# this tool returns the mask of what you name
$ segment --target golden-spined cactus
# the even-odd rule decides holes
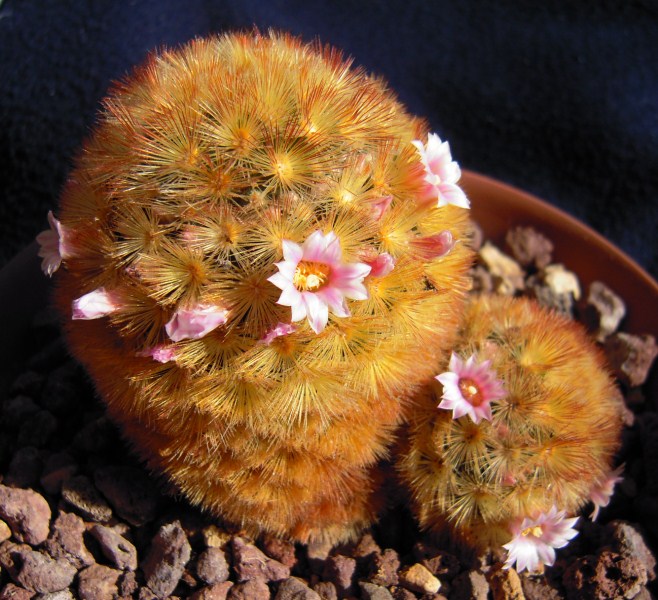
[[[410,420],[408,446],[401,454],[399,467],[412,495],[415,512],[422,527],[439,532],[451,532],[477,548],[504,546],[508,551],[508,567],[515,563],[518,570],[535,569],[540,563],[552,564],[556,551],[576,535],[574,515],[588,502],[594,502],[596,509],[607,504],[620,471],[610,469],[620,442],[623,402],[600,353],[581,326],[526,299],[515,299],[498,296],[484,296],[472,300],[466,309],[459,336],[451,356],[444,359],[433,382],[418,395],[416,409]]]
[[[304,541],[311,538],[346,539],[371,521],[378,507],[376,463],[386,454],[412,394],[433,375],[433,365],[452,342],[465,293],[471,254],[465,242],[468,200],[456,183],[460,173],[447,144],[406,111],[382,82],[351,66],[336,50],[278,34],[226,34],[155,55],[112,90],[64,190],[57,220],[50,214],[52,231],[41,234],[44,269],[50,274],[58,268],[56,298],[71,349],[91,374],[112,418],[120,424],[128,440],[153,469],[163,474],[193,502],[255,533],[266,531]]]

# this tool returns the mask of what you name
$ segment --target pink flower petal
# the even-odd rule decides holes
[[[367,263],[371,268],[369,276],[379,278],[386,276],[392,271],[395,265],[395,259],[388,253],[383,253],[378,255],[375,259]]]
[[[289,240],[283,240],[282,244],[284,260],[296,264],[301,260],[303,253],[302,248],[297,244]]]
[[[461,171],[457,162],[452,160],[450,148],[448,142],[442,142],[437,134],[429,133],[426,146],[419,140],[411,141],[418,151],[425,171],[424,180],[425,185],[423,188],[421,200],[426,200],[433,195],[438,207],[450,204],[464,208],[469,208],[470,204],[465,194],[456,184],[461,176]]]
[[[71,256],[66,230],[54,216],[52,211],[48,211],[48,218],[50,229],[42,232],[36,236],[36,240],[40,247],[38,252],[38,256],[43,259],[41,266],[42,270],[46,275],[51,276],[58,269],[61,264],[62,260]]]
[[[73,301],[72,306],[72,320],[90,320],[103,317],[115,311],[118,306],[112,294],[106,291],[105,288],[99,288]]]
[[[418,254],[423,260],[428,261],[445,256],[454,248],[455,242],[451,232],[446,230],[437,234],[413,239],[409,243],[414,252]]]
[[[302,294],[310,326],[315,333],[318,334],[324,330],[328,321],[328,305],[320,300],[316,294],[306,292]]]
[[[594,505],[594,509],[590,516],[591,520],[594,521],[597,519],[600,509],[608,505],[614,492],[615,485],[623,480],[622,473],[624,469],[624,465],[622,465],[612,471],[601,481],[596,484],[590,492],[590,499]]]
[[[166,363],[175,360],[176,353],[174,347],[162,345],[158,345],[151,348],[149,348],[137,354],[138,356],[145,357],[150,357],[154,360],[161,363]]]
[[[270,345],[276,338],[288,335],[296,331],[296,327],[293,324],[280,322],[266,333],[262,340],[266,345]]]
[[[218,306],[200,304],[194,307],[177,310],[170,320],[165,326],[165,330],[170,339],[175,342],[185,339],[200,339],[227,321],[228,314],[228,310]]]
[[[393,200],[393,196],[387,196],[378,199],[370,203],[372,217],[374,221],[379,221],[390,206]]]

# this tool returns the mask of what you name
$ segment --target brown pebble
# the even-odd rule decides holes
[[[397,586],[393,586],[390,590],[395,600],[416,600],[417,596],[412,592],[402,587]]]
[[[242,583],[238,583],[231,587],[227,596],[227,600],[266,600],[270,598],[270,591],[266,582],[261,579],[252,579]]]
[[[451,596],[451,600],[487,600],[489,593],[489,585],[484,574],[476,570],[471,570],[462,573],[453,580],[453,586]]]
[[[56,592],[67,588],[72,582],[76,574],[76,569],[65,559],[54,559],[44,553],[36,551],[25,545],[15,545],[10,550],[12,564],[3,564],[15,582],[26,589],[40,593]]]
[[[16,450],[13,455],[5,476],[4,483],[11,486],[24,488],[36,486],[39,481],[43,467],[43,461],[39,450],[32,446],[26,446]]]
[[[363,581],[358,583],[361,589],[361,597],[365,600],[394,600],[394,599],[391,593],[386,587],[372,583]]]
[[[492,276],[487,269],[480,265],[474,265],[469,272],[470,281],[471,285],[470,292],[476,294],[487,294],[493,292],[494,284]]]
[[[340,597],[350,594],[353,590],[353,586],[356,573],[356,559],[339,554],[328,557],[325,563],[323,574],[324,579],[333,583]]]
[[[371,533],[364,533],[355,545],[351,555],[360,563],[365,562],[358,559],[370,559],[374,556],[382,553],[382,551],[380,547],[374,539]]]
[[[321,581],[314,584],[311,588],[318,594],[322,600],[338,600],[338,594],[334,583]]]
[[[260,545],[265,554],[292,569],[297,562],[295,547],[294,543],[288,540],[284,540],[273,535],[265,534],[260,541]]]
[[[411,591],[418,592],[424,594],[429,594],[437,593],[441,586],[440,580],[433,575],[426,567],[419,563],[416,563],[399,571],[399,581],[400,585]]]
[[[233,582],[225,581],[208,586],[196,591],[190,596],[190,600],[226,600],[230,589],[234,585]]]
[[[637,557],[647,572],[647,577],[649,581],[653,581],[656,577],[656,559],[647,545],[639,531],[632,524],[619,520],[610,522],[606,527],[606,531],[613,540],[612,546],[614,550],[625,556]]]
[[[163,525],[158,531],[152,541],[147,554],[141,566],[148,587],[159,597],[164,597],[172,593],[180,580],[191,554],[191,547],[179,521]]]
[[[9,391],[11,395],[24,394],[32,398],[37,398],[45,381],[45,377],[41,374],[32,370],[28,370],[18,375],[14,381],[13,381]]]
[[[44,545],[47,552],[55,559],[63,558],[68,560],[72,565],[79,569],[85,566],[89,566],[95,562],[93,555],[89,552],[84,542],[83,536],[86,530],[84,522],[78,515],[61,511],[60,512],[52,525],[51,532]]]
[[[12,583],[8,583],[0,592],[0,600],[30,600],[34,597],[34,592],[29,591]]]
[[[502,564],[490,570],[486,577],[490,586],[493,600],[526,600],[524,595],[519,576],[515,570],[502,568]]]
[[[522,267],[534,267],[538,269],[542,269],[551,263],[552,259],[553,243],[543,235],[531,227],[518,226],[511,229],[507,232],[505,240],[511,251],[512,255],[519,263]]]
[[[563,600],[564,596],[563,592],[557,589],[548,581],[544,575],[529,575],[525,572],[520,578],[523,592],[526,600]]]
[[[99,524],[94,524],[89,530],[91,535],[98,541],[100,549],[103,554],[113,566],[121,570],[129,570],[134,571],[138,564],[136,547],[130,542],[110,528]]]
[[[275,600],[321,600],[319,594],[311,589],[305,582],[298,578],[294,577],[290,577],[280,583],[277,592],[275,596]]]
[[[324,562],[327,558],[333,547],[331,543],[325,540],[312,539],[306,546],[306,552],[309,564],[313,573],[320,574],[324,567]]]
[[[41,410],[32,398],[24,395],[18,395],[3,402],[1,411],[2,421],[4,427],[17,428],[34,414]]]
[[[604,346],[605,353],[616,376],[630,387],[640,386],[645,382],[652,364],[658,353],[658,347],[654,336],[649,334],[636,335],[620,332],[606,338]]]
[[[42,409],[30,416],[21,424],[17,438],[17,444],[20,446],[29,446],[42,447],[46,445],[58,428],[58,422],[55,416],[47,410]]]
[[[238,536],[232,539],[232,548],[234,560],[234,569],[237,576],[237,580],[241,582],[256,579],[267,581],[280,581],[290,577],[290,569],[278,561],[267,556],[253,544]]]
[[[10,539],[11,535],[12,535],[11,530],[7,524],[4,520],[0,520],[0,543],[1,543],[9,539]]]
[[[48,536],[51,516],[50,508],[44,497],[32,490],[26,489],[15,489],[0,484],[0,516],[10,528],[15,539],[20,542],[25,542],[35,546],[45,541]]]
[[[495,246],[489,242],[485,242],[478,252],[479,259],[484,263],[492,277],[494,288],[497,293],[508,296],[512,296],[525,288],[524,273],[518,262],[502,252]]]
[[[89,520],[103,523],[109,521],[112,516],[112,510],[89,478],[83,475],[77,475],[63,483],[61,493],[63,498],[74,510],[85,518]]]
[[[590,330],[597,341],[603,342],[606,337],[616,332],[626,313],[626,308],[622,299],[603,283],[599,281],[595,281],[590,284],[586,300],[580,307],[579,316],[584,325]]]
[[[40,482],[45,491],[53,495],[60,494],[64,482],[70,480],[78,471],[78,466],[73,458],[67,452],[60,452],[50,456],[45,462],[40,479]]]
[[[123,597],[131,597],[138,588],[138,584],[137,582],[135,573],[132,571],[124,571],[121,575],[117,583],[118,590],[118,594]]]
[[[583,598],[633,598],[647,582],[647,572],[637,557],[625,556],[605,549],[595,556],[589,555],[574,561],[565,571],[563,580],[568,600],[579,600]]]
[[[381,554],[376,554],[372,559],[370,572],[368,577],[369,581],[380,586],[390,586],[398,584],[398,572],[400,565],[398,554],[395,550],[388,548]]]
[[[231,534],[225,530],[220,528],[213,524],[210,524],[202,529],[201,533],[205,546],[210,547],[218,547],[224,549],[230,542],[232,538]]]
[[[76,600],[69,588],[58,592],[51,593],[47,594],[39,594],[36,598],[36,600]]]
[[[204,550],[198,557],[196,565],[196,572],[198,577],[205,583],[210,585],[226,581],[229,577],[229,566],[224,551],[220,548],[215,547]]]
[[[78,576],[78,585],[77,589],[80,600],[106,600],[118,596],[118,582],[121,575],[120,571],[101,565],[96,564],[83,569]]]
[[[96,470],[94,477],[94,483],[108,500],[118,515],[133,525],[140,526],[153,520],[157,512],[161,497],[156,483],[140,468],[128,466],[106,466]]]

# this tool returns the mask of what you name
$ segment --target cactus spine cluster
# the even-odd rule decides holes
[[[609,478],[614,454],[618,448],[622,423],[622,401],[599,352],[581,326],[526,299],[486,295],[472,301],[466,309],[451,365],[462,365],[470,359],[496,378],[495,383],[479,375],[480,385],[464,374],[456,387],[479,408],[493,395],[490,417],[458,416],[446,409],[453,383],[445,373],[418,395],[418,409],[414,412],[406,450],[398,463],[411,492],[419,522],[423,527],[439,532],[449,532],[474,545],[498,547],[509,541],[515,524],[533,522],[540,515],[573,515],[594,497],[593,492]],[[451,369],[446,358],[440,370],[447,372]]]
[[[193,502],[255,533],[266,531],[304,541],[314,538],[346,539],[371,522],[378,508],[376,462],[387,454],[397,426],[404,420],[409,398],[434,373],[437,360],[453,341],[465,293],[471,253],[464,242],[468,213],[464,208],[426,201],[427,179],[415,140],[427,139],[425,124],[407,113],[382,82],[353,67],[335,51],[282,35],[231,35],[196,41],[179,50],[160,53],[114,87],[64,189],[57,221],[63,269],[57,274],[57,301],[72,351],[89,371],[113,418],[148,465],[163,474]],[[319,290],[340,271],[342,275],[318,306]],[[296,287],[284,290],[286,276]]]

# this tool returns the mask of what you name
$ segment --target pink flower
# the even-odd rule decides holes
[[[428,261],[445,256],[454,248],[455,242],[451,232],[446,230],[437,234],[429,236],[416,238],[408,243],[417,254],[426,261]]]
[[[169,321],[165,326],[165,330],[167,334],[172,341],[177,342],[186,339],[200,339],[221,325],[226,323],[229,311],[221,307],[213,305],[199,304],[191,308],[182,308],[177,310]]]
[[[372,260],[368,260],[364,261],[372,268],[368,276],[378,278],[388,275],[393,269],[395,265],[395,260],[389,253],[381,253]]]
[[[102,288],[97,289],[73,301],[73,313],[70,317],[75,320],[79,319],[86,321],[93,319],[99,319],[115,311],[118,307],[116,300],[111,293]]]
[[[600,508],[606,507],[608,505],[613,494],[615,485],[623,480],[621,474],[625,468],[623,464],[616,469],[610,472],[607,477],[598,483],[594,487],[590,492],[590,499],[594,505],[594,509],[590,517],[594,522],[598,516]]]
[[[157,345],[152,348],[150,348],[138,353],[137,355],[143,357],[150,357],[154,360],[161,363],[166,363],[175,360],[175,351],[172,346]]]
[[[471,355],[465,363],[454,353],[452,353],[449,365],[450,370],[434,377],[443,385],[442,401],[437,407],[442,409],[453,410],[453,420],[465,415],[470,416],[475,423],[479,423],[483,418],[492,420],[491,403],[504,397],[506,393],[500,380],[496,378],[496,372],[490,368],[490,361],[486,360],[477,364],[475,355]]]
[[[372,217],[374,221],[379,221],[383,215],[390,206],[393,200],[393,196],[389,195],[375,200],[370,203],[370,206],[372,210]]]
[[[363,263],[344,263],[341,259],[342,250],[337,236],[332,232],[325,235],[319,229],[309,236],[302,246],[288,240],[282,240],[284,261],[275,264],[280,271],[267,279],[282,291],[277,303],[292,307],[292,322],[306,318],[315,333],[322,332],[328,321],[328,311],[339,317],[349,317],[350,313],[345,299],[364,300],[368,298],[368,292],[363,283],[363,279],[370,273],[372,267]]]
[[[52,211],[48,211],[48,218],[50,229],[42,232],[35,237],[40,247],[38,252],[38,256],[43,259],[41,266],[42,270],[46,275],[51,276],[59,267],[63,259],[68,258],[71,254],[66,238],[67,237],[66,230],[54,216]]]
[[[296,330],[295,326],[289,323],[285,323],[279,322],[276,326],[269,330],[261,341],[267,345],[270,345],[274,339],[291,334]]]
[[[553,565],[556,556],[555,549],[562,548],[579,533],[573,527],[579,518],[571,518],[565,519],[565,511],[558,512],[554,505],[548,513],[542,513],[535,519],[525,518],[514,523],[511,528],[513,537],[511,541],[503,546],[509,552],[504,568],[511,568],[516,562],[516,569],[519,573],[524,570],[534,571],[540,563],[549,566]]]
[[[456,184],[461,176],[461,171],[457,162],[452,160],[450,149],[448,142],[442,142],[438,134],[428,133],[427,146],[417,139],[411,142],[416,147],[420,155],[422,163],[425,169],[425,176],[424,180],[425,186],[423,193],[426,199],[438,199],[437,208],[451,204],[468,209],[470,205],[469,201],[462,189]]]

